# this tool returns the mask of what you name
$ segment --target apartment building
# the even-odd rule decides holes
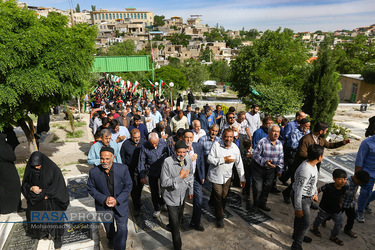
[[[90,12],[92,25],[93,24],[97,24],[99,25],[104,22],[113,24],[117,21],[115,20],[119,20],[124,19],[122,20],[128,19],[132,22],[143,23],[145,27],[146,26],[152,26],[154,22],[154,16],[153,12],[147,11],[137,11],[136,8],[128,8],[124,11],[111,11],[99,9],[99,10]]]

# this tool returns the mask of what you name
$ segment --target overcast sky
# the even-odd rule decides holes
[[[151,11],[156,15],[163,15],[167,18],[174,16],[181,16],[185,21],[191,15],[202,15],[202,22],[211,26],[216,26],[217,23],[227,29],[237,30],[243,27],[247,30],[254,28],[263,31],[269,29],[274,30],[279,27],[292,29],[296,32],[305,31],[309,31],[313,32],[317,30],[328,31],[334,31],[340,29],[348,29],[375,24],[375,0],[311,0],[307,1],[297,0],[205,0],[187,0],[183,1],[169,0],[144,0],[132,2],[116,0],[101,1],[95,0],[73,0],[69,1],[61,0],[25,0],[27,4],[32,6],[53,7],[64,10],[69,9],[71,5],[75,8],[78,2],[82,11],[84,9],[91,10],[91,5],[96,5],[97,10],[100,8],[110,10],[124,10],[129,7],[133,7],[143,11]]]

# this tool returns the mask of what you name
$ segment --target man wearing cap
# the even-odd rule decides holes
[[[106,212],[113,211],[113,218],[116,222],[117,231],[115,233],[115,228],[114,223],[103,223],[106,231],[108,241],[108,246],[111,250],[112,248],[125,250],[128,231],[127,227],[128,219],[128,196],[132,189],[132,181],[129,173],[128,168],[125,164],[115,163],[114,149],[110,147],[102,147],[100,151],[100,165],[91,169],[89,173],[87,184],[88,191],[95,200],[95,205],[96,211]]]
[[[117,163],[122,163],[120,155],[118,146],[116,142],[111,140],[112,135],[111,131],[107,129],[103,129],[100,134],[101,136],[101,140],[92,145],[88,154],[88,164],[93,165],[95,166],[100,165],[100,151],[102,147],[110,147],[114,149],[115,160],[113,160]]]
[[[233,130],[229,128],[226,128],[223,133],[222,140],[219,142],[214,142],[212,146],[211,150],[208,156],[208,161],[210,165],[208,172],[208,180],[213,183],[212,192],[214,201],[217,224],[218,228],[224,227],[224,212],[227,194],[228,194],[231,182],[232,170],[234,164],[237,170],[238,175],[241,183],[241,187],[244,188],[245,184],[244,168],[243,165],[239,148],[233,143]]]
[[[183,215],[185,196],[188,189],[189,195],[189,199],[193,199],[193,166],[191,157],[187,153],[187,146],[185,142],[180,140],[175,143],[175,151],[173,155],[165,159],[161,171],[160,179],[162,190],[162,196],[168,208],[169,224],[171,230],[174,249],[181,249],[182,243],[179,230]]]

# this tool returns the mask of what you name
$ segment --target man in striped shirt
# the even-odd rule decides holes
[[[251,164],[251,168],[253,179],[252,185],[253,187],[254,211],[257,211],[259,208],[267,212],[271,210],[266,204],[270,190],[272,186],[272,183],[276,173],[275,168],[277,168],[279,177],[283,171],[284,163],[284,158],[283,147],[282,143],[278,139],[280,133],[280,129],[277,124],[269,125],[268,132],[268,136],[260,140],[257,145],[254,151],[253,156],[253,160]]]

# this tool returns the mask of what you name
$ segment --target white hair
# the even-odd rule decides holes
[[[198,120],[194,120],[193,123],[192,127],[193,126],[194,129],[196,125],[195,126],[196,122],[199,122],[200,125],[200,121]]]
[[[149,134],[148,138],[149,142],[151,139],[159,140],[159,137],[157,133],[155,132],[153,132]]]
[[[232,129],[236,128],[240,129],[241,125],[238,123],[236,123],[232,125]]]
[[[280,131],[280,129],[279,125],[275,124],[273,124],[269,126],[268,129],[269,132],[272,131],[273,126],[274,127],[278,127],[279,129]]]

